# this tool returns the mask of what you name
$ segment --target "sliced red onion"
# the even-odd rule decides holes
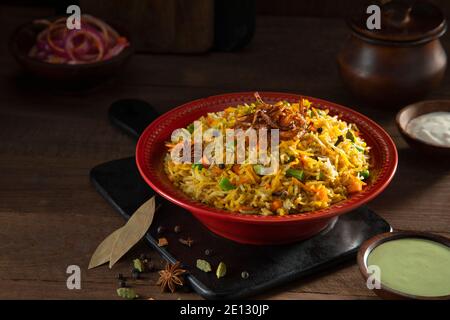
[[[67,30],[66,25],[66,18],[60,18],[53,22],[45,20],[37,20],[36,23],[45,25],[48,27],[38,34],[35,46],[29,51],[29,56],[39,60],[54,63],[65,63],[72,64],[91,63],[105,60],[117,55],[125,49],[129,44],[127,39],[121,36],[111,27],[99,19],[89,15],[82,15],[82,28],[79,30]]]
[[[65,50],[69,56],[71,60],[79,62],[81,61],[86,62],[98,62],[103,58],[104,54],[104,46],[102,41],[100,37],[95,33],[90,30],[83,29],[79,30],[72,30],[66,38],[65,46]],[[77,56],[75,52],[75,47],[73,41],[76,37],[82,35],[89,37],[94,40],[94,44],[98,51],[98,54],[92,59],[86,55]],[[88,58],[88,60],[85,59]]]

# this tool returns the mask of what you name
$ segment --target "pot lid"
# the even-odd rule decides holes
[[[364,10],[362,15],[351,18],[349,24],[352,30],[358,34],[370,39],[391,42],[418,42],[427,41],[438,37],[445,33],[446,29],[446,21],[443,13],[439,8],[428,1],[422,0],[392,0],[388,1],[384,0],[379,3],[381,13],[380,18],[381,22],[380,29],[369,30],[367,26],[367,20],[371,14],[366,14]]]

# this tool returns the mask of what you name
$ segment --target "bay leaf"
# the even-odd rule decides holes
[[[88,269],[91,269],[109,262],[112,248],[116,241],[123,227],[122,227],[112,232],[108,237],[104,239],[96,249],[90,260],[89,264]]]
[[[146,234],[152,222],[155,211],[155,197],[153,197],[147,201],[140,207],[139,207],[122,228],[115,241],[111,251],[109,267],[112,268],[113,265],[126,253]]]

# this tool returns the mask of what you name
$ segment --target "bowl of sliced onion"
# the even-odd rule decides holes
[[[25,24],[17,28],[10,39],[10,50],[17,61],[29,72],[37,76],[71,85],[78,82],[95,83],[116,74],[130,57],[133,52],[129,34],[121,27],[115,24],[110,24],[90,15],[84,14],[81,18],[80,29],[69,29],[66,25],[66,17],[60,17],[36,20]]]

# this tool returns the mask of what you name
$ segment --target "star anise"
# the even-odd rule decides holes
[[[180,262],[177,262],[174,264],[167,263],[165,269],[159,271],[160,278],[158,280],[156,284],[161,286],[162,293],[168,289],[173,293],[175,292],[178,286],[183,286],[184,284],[183,274],[187,272],[180,267]]]

